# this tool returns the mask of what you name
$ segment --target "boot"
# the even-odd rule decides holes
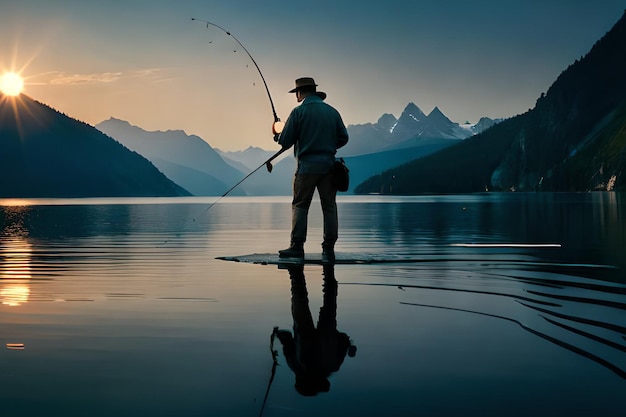
[[[292,210],[292,222],[291,243],[289,248],[279,251],[279,258],[304,258],[304,243],[306,239],[308,215],[308,209],[293,207]]]
[[[322,263],[333,263],[335,262],[335,258],[334,245],[325,243],[323,244],[322,245]]]
[[[282,250],[278,250],[279,258],[304,258],[304,252],[303,243],[296,243],[292,242],[289,248]]]

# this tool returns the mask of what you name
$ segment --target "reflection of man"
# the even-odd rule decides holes
[[[330,384],[328,378],[331,373],[338,371],[346,356],[354,357],[356,352],[356,346],[351,345],[351,341],[347,334],[338,331],[336,318],[337,306],[337,282],[334,275],[334,265],[324,265],[323,301],[316,328],[309,308],[308,295],[303,269],[304,265],[289,266],[289,272],[291,280],[293,328],[293,336],[289,330],[274,330],[283,347],[283,351],[287,364],[295,374],[295,388],[301,394],[307,396],[314,396],[321,392],[329,392]]]

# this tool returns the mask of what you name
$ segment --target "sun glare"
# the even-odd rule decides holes
[[[22,78],[19,74],[13,72],[9,72],[4,74],[0,77],[0,90],[3,94],[11,96],[16,96],[20,94],[24,86],[24,82]]]

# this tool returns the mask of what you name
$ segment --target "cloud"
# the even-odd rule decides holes
[[[130,77],[137,78],[144,78],[153,82],[164,82],[179,78],[177,76],[167,75],[168,69],[166,68],[147,68],[133,71],[127,75]]]
[[[139,77],[146,76],[158,75],[158,73],[163,70],[160,68],[148,68],[144,69],[141,69],[133,71],[132,74]]]
[[[81,74],[74,74],[68,75],[61,73],[57,77],[53,78],[49,81],[49,84],[54,85],[64,85],[85,84],[108,83],[116,81],[122,77],[123,73],[119,72],[105,72],[103,73]]]
[[[50,77],[47,82],[43,82],[43,84],[54,85],[71,85],[100,84],[116,82],[122,80],[132,78],[145,78],[154,81],[158,81],[164,76],[162,68],[146,68],[125,72],[105,72],[85,74],[69,74],[62,72],[51,72],[44,74]]]

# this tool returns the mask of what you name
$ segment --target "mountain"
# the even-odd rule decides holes
[[[411,102],[405,108],[398,119],[389,130],[389,134],[387,138],[388,143],[386,147],[393,144],[401,142],[417,135],[421,135],[428,124],[427,121],[427,116],[415,104]]]
[[[185,188],[194,195],[201,196],[220,195],[244,176],[243,172],[226,163],[210,145],[198,136],[188,135],[180,130],[156,131],[147,131],[122,120],[111,118],[96,125],[98,129],[114,138],[122,144],[146,157],[168,177]],[[244,195],[244,190],[240,188],[233,191],[233,195]]]
[[[451,121],[440,111],[437,106],[419,123],[419,130],[407,139],[398,142],[387,149],[401,149],[415,146],[419,146],[425,141],[429,142],[440,141],[442,145],[450,145],[461,139],[464,139],[473,135],[472,130],[462,127],[457,123]]]
[[[479,134],[498,123],[504,120],[502,119],[493,119],[486,117],[482,117],[476,124],[472,124],[468,121],[461,125],[460,127],[467,130],[471,135]]]
[[[491,190],[511,190],[524,191],[535,190],[558,191],[625,190],[626,182],[623,175],[626,171],[626,69],[626,12],[612,29],[595,44],[589,53],[569,66],[537,101],[535,107],[525,113],[506,120],[475,136],[432,155],[385,172],[366,181],[355,189],[359,193],[382,193],[405,194],[430,193],[461,193]]]
[[[420,133],[420,136],[430,138],[459,139],[465,138],[468,136],[466,130],[460,127],[458,123],[453,122],[444,115],[438,107],[435,107],[427,117],[423,132]]]
[[[0,197],[8,198],[79,197],[152,196],[176,196],[189,195],[187,191],[166,178],[157,168],[142,156],[129,150],[93,127],[63,114],[23,94],[14,98],[0,94]]]
[[[222,158],[226,162],[237,169],[243,172],[246,171],[250,171],[256,168],[261,164],[272,156],[275,152],[266,150],[256,147],[251,146],[242,151],[222,151],[219,149],[215,149]]]
[[[420,145],[420,141],[424,139],[442,139],[444,144],[450,144],[449,139],[465,139],[489,127],[498,122],[485,117],[475,125],[467,124],[463,126],[453,122],[436,107],[427,115],[412,102],[407,105],[398,119],[390,114],[383,114],[375,124],[370,123],[357,125],[351,125],[347,127],[350,138],[349,142],[344,148],[340,149],[338,155],[343,157],[369,154],[377,152],[410,147]]]

